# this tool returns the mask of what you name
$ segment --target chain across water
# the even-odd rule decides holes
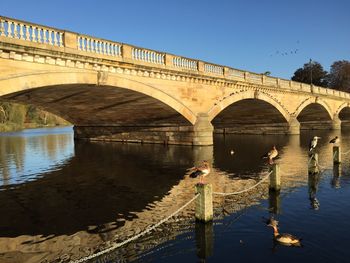
[[[78,260],[72,261],[69,263],[81,263],[91,259],[102,255],[112,251],[144,235],[153,230],[160,225],[167,221],[172,217],[179,213],[182,210],[192,203],[197,197],[198,199],[199,194],[196,194],[193,198],[174,212],[165,218],[154,225],[149,227],[143,231],[136,235],[122,242],[118,243],[115,244],[108,248],[101,251],[88,256],[82,258]]]
[[[269,178],[269,176],[273,171],[269,172],[265,177],[266,178],[264,178],[254,185],[246,189],[240,191],[228,193],[218,192],[213,192],[213,194],[226,196],[231,195],[235,195],[243,193],[248,191],[256,187],[263,182],[268,178]]]

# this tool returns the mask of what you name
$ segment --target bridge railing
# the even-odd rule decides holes
[[[171,64],[172,62],[173,67],[181,69],[191,70],[194,71],[198,71],[198,61],[196,60],[186,58],[178,56],[174,56],[170,62]]]
[[[63,47],[63,37],[64,31],[49,27],[44,26],[4,17],[0,17],[0,36],[5,36],[9,38],[13,38],[36,43],[45,44],[54,46]]]
[[[85,35],[79,35],[81,34],[77,35],[77,49],[83,51],[99,54],[110,56],[121,56],[122,54],[122,44],[120,43],[105,40],[97,38],[95,38]]]
[[[185,71],[197,72],[201,74],[207,74],[210,76],[221,77],[230,80],[247,82],[262,85],[266,85],[282,89],[288,89],[336,96],[344,98],[350,98],[350,94],[334,90],[288,80],[273,77],[219,65],[198,60],[134,46],[117,42],[97,38],[90,36],[49,27],[23,21],[6,17],[0,16],[0,39],[7,39],[11,42],[19,40],[25,43],[29,42],[41,45],[42,44],[52,46],[59,49],[65,47],[64,52],[73,52],[77,51],[79,55],[86,52],[86,54],[93,54],[98,57],[107,57],[112,60],[143,64],[145,65],[149,64],[153,67],[157,67],[173,69]]]
[[[133,47],[132,50],[132,59],[145,62],[162,65],[165,65],[165,54],[161,52],[158,52],[153,50],[135,47]]]

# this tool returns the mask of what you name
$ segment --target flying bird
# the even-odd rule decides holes
[[[206,177],[211,171],[209,164],[207,161],[203,161],[201,166],[194,167],[190,169],[192,170],[190,176],[191,178],[195,178],[199,176],[200,178],[200,184],[204,184],[204,177]]]
[[[310,141],[309,146],[309,152],[310,152],[316,148],[319,138],[320,140],[321,138],[322,137],[314,136],[312,140]]]

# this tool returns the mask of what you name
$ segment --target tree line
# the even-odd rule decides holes
[[[323,69],[323,66],[319,62],[310,60],[309,62],[304,64],[302,68],[297,69],[291,79],[294,81],[296,81],[316,85],[318,86],[330,88],[347,92],[350,92],[350,62],[346,60],[335,61],[331,66],[329,72]]]
[[[26,128],[34,128],[47,126],[68,125],[70,124],[63,119],[53,114],[47,112],[37,107],[30,105],[24,105],[12,103],[4,102],[0,102],[0,132],[19,130]]]

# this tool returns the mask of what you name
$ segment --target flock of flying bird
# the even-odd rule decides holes
[[[301,239],[294,236],[288,233],[279,233],[278,226],[278,222],[272,217],[266,221],[267,226],[273,227],[274,233],[274,241],[275,241],[283,245],[290,246],[301,246]],[[201,165],[196,167],[190,168],[190,177],[193,178],[200,177],[200,184],[204,184],[204,179],[211,171],[210,165],[209,165],[208,161],[203,161]],[[278,155],[278,151],[274,145],[271,150],[266,153],[262,158],[267,159],[269,164],[273,164],[274,160]],[[309,153],[312,153],[315,149],[317,145],[318,141],[321,137],[315,136],[310,140],[309,147]],[[338,136],[336,136],[328,142],[334,144],[339,144],[340,140]],[[231,155],[234,153],[231,149]]]

